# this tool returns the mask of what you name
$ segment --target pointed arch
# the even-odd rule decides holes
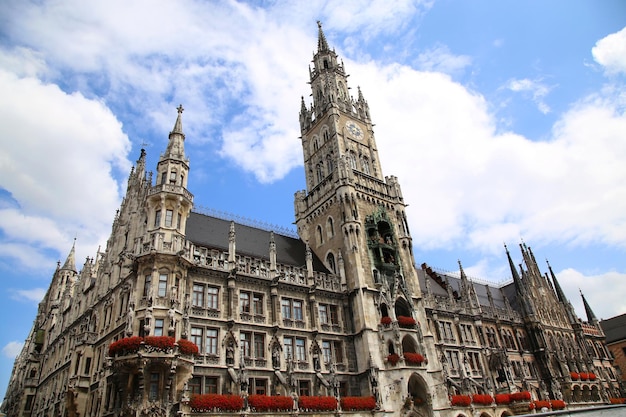
[[[333,253],[331,252],[330,251],[327,255],[326,259],[326,263],[330,271],[335,274],[337,273],[336,269],[335,258]]]
[[[332,217],[330,215],[327,220],[327,233],[329,237],[330,238],[334,237],[335,233],[334,226],[334,222]]]
[[[324,242],[322,228],[319,224],[316,229],[317,241],[318,245],[322,245]]]

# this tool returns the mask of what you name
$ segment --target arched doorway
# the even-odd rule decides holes
[[[404,416],[411,417],[432,417],[432,411],[431,396],[428,390],[427,385],[419,374],[413,373],[409,379],[407,387],[408,396],[405,405],[407,412]]]

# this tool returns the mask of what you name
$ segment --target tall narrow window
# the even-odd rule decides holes
[[[334,168],[333,160],[332,159],[331,155],[327,155],[326,160],[327,171],[329,174],[333,172]]]
[[[324,177],[322,165],[317,163],[316,168],[317,181],[320,182],[322,181]]]
[[[159,373],[151,373],[150,376],[149,394],[149,398],[152,402],[153,401],[157,400],[159,396],[158,394],[159,388],[159,383],[160,377]]]
[[[240,312],[242,313],[249,314],[250,312],[250,293],[246,292],[241,292],[240,295]]]
[[[317,237],[318,245],[324,244],[323,243],[323,238],[322,229],[320,225],[318,225],[316,231],[317,229]]]
[[[207,308],[217,310],[218,308],[218,295],[219,289],[216,287],[208,287],[207,290]]]
[[[206,354],[217,355],[218,353],[218,329],[207,329],[206,334]]]
[[[319,304],[319,317],[320,323],[324,324],[328,324],[329,320],[328,319],[328,305],[324,304]]]
[[[161,210],[157,210],[155,214],[155,218],[154,227],[160,227],[161,219]]]
[[[293,338],[291,337],[284,337],[283,342],[284,348],[285,358],[290,359],[294,357],[293,346]]]
[[[196,307],[204,307],[204,285],[195,284],[193,285],[192,300],[192,305]]]
[[[170,184],[175,184],[176,182],[176,178],[177,174],[176,170],[172,170],[170,173]]]
[[[249,358],[251,355],[251,334],[246,332],[241,332],[240,335],[240,346],[242,350],[243,354],[244,357]]]
[[[370,174],[370,170],[369,161],[367,157],[363,157],[361,161],[362,165],[362,170],[364,173],[369,175]]]
[[[144,285],[143,296],[146,297],[149,295],[150,291],[151,282],[152,276],[150,275],[146,275],[145,278]]]
[[[165,297],[167,292],[167,274],[160,274],[159,278],[158,289],[158,296],[161,297]]]
[[[253,296],[253,313],[256,315],[263,315],[263,310],[264,312],[263,305],[263,295],[259,293],[254,293]]]
[[[255,333],[254,336],[254,354],[255,358],[260,359],[264,358],[265,356],[265,335],[261,333]]]
[[[305,339],[297,338],[295,340],[295,358],[299,361],[306,361],[306,343]]]
[[[166,209],[165,222],[165,227],[172,227],[173,214],[173,210],[168,209],[167,211]]]
[[[332,217],[329,217],[327,220],[327,230],[329,238],[331,238],[333,237],[335,233],[334,228],[334,223]]]
[[[298,300],[293,300],[293,315],[295,320],[298,320],[302,321],[303,319],[303,314],[302,301]]]
[[[162,336],[164,335],[163,331],[164,327],[164,320],[162,319],[155,319],[155,323],[154,334],[156,336]]]
[[[191,341],[198,346],[198,347],[201,353],[203,350],[203,329],[199,327],[192,327],[191,330]]]

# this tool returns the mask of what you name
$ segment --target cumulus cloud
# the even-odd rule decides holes
[[[46,257],[41,250],[54,249],[63,253],[69,251],[71,239],[76,236],[93,251],[105,237],[120,200],[120,189],[112,174],[116,172],[128,172],[130,165],[126,158],[130,144],[117,119],[102,102],[88,99],[79,93],[67,94],[52,84],[45,84],[34,78],[20,78],[9,72],[0,70],[0,133],[5,145],[0,150],[0,186],[10,194],[11,201],[0,205],[0,227],[6,238],[4,256],[21,256],[13,249],[22,244],[31,245],[30,257]]]
[[[8,358],[13,359],[19,355],[24,344],[23,342],[15,341],[9,341],[4,347],[3,345],[2,351],[4,355]]]
[[[598,41],[592,49],[592,53],[594,60],[604,67],[607,73],[611,74],[622,73],[626,74],[626,27],[621,30],[605,37]]]
[[[531,80],[527,78],[522,79],[512,79],[504,86],[514,92],[529,93],[532,99],[536,104],[541,113],[546,114],[550,112],[550,107],[545,103],[544,98],[550,91],[552,87],[547,86],[540,80]]]
[[[582,301],[581,292],[585,297],[598,319],[607,319],[617,315],[626,313],[626,298],[623,297],[626,292],[626,274],[613,271],[594,275],[588,274],[584,274],[574,269],[568,268],[557,273],[558,279],[567,297],[574,307],[578,315],[586,320],[585,310]]]
[[[413,241],[423,249],[446,248],[459,244],[491,253],[500,253],[502,241],[518,241],[521,235],[538,244],[577,241],[580,245],[598,242],[623,246],[626,239],[626,228],[617,226],[626,223],[626,171],[619,168],[626,155],[626,147],[621,139],[626,128],[626,117],[612,98],[599,95],[584,98],[559,118],[548,140],[537,142],[511,132],[498,133],[496,123],[483,96],[471,91],[442,74],[420,72],[404,66],[379,66],[374,63],[363,65],[351,63],[354,72],[358,73],[365,96],[371,104],[372,117],[377,121],[376,136],[384,139],[378,143],[386,174],[396,174],[400,179],[406,201],[414,202],[408,209],[413,230],[419,230]],[[411,152],[396,152],[400,148]],[[375,88],[384,84],[386,89]]]

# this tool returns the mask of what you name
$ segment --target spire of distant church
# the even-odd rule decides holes
[[[588,323],[597,324],[598,320],[596,316],[592,310],[585,297],[581,290],[579,290],[582,298]]]
[[[169,141],[166,150],[161,159],[172,159],[185,160],[184,144],[185,136],[183,132],[182,123],[182,113],[184,109],[181,104],[177,108],[178,113],[176,121],[173,129],[169,135]]]
[[[317,21],[318,27],[318,51],[320,52],[325,51],[329,51],[329,47],[323,31],[322,28],[322,23],[319,21]]]
[[[75,238],[72,247],[68,256],[62,268],[60,269],[67,270],[76,271],[75,254],[75,244],[76,240]]]

